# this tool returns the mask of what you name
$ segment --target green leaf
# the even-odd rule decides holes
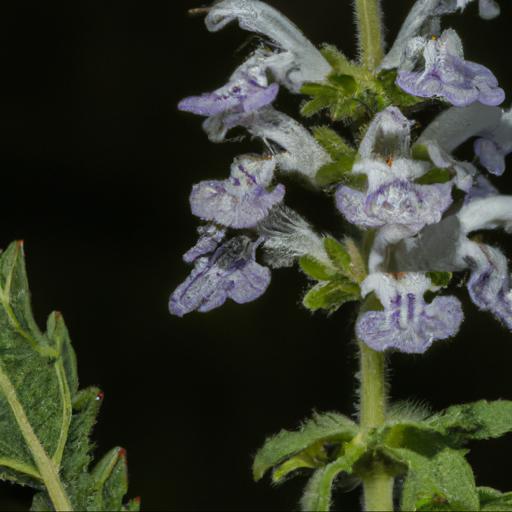
[[[452,280],[453,274],[449,272],[428,272],[427,275],[435,286],[444,288],[448,286]]]
[[[472,440],[481,440],[500,437],[512,431],[512,401],[503,401],[501,400],[490,402],[484,400],[473,403],[460,405],[451,407],[428,420],[428,425],[436,430],[449,435],[460,442]]]
[[[310,479],[305,489],[301,502],[301,510],[305,512],[328,512],[331,508],[333,485],[336,479],[341,472],[351,474],[355,464],[366,452],[366,446],[360,443],[353,442],[346,445],[346,449],[343,455],[336,460],[315,471],[313,475]]]
[[[357,90],[357,83],[354,77],[350,75],[344,74],[331,74],[328,78],[329,83],[333,85],[342,90],[345,95],[350,96],[355,94]]]
[[[451,180],[453,176],[449,169],[437,168],[433,168],[425,174],[416,180],[416,183],[423,185],[440,184],[445,183]]]
[[[310,277],[318,281],[328,281],[334,277],[336,273],[333,269],[322,263],[314,257],[306,255],[299,259],[300,266],[304,273]]]
[[[334,312],[346,302],[359,300],[360,296],[360,289],[358,285],[347,279],[343,280],[340,279],[326,284],[318,284],[309,291],[304,298],[303,303],[305,307],[313,312],[322,309],[326,310],[330,312]]]
[[[493,512],[508,511],[512,511],[512,492],[504,493],[494,489],[486,487],[481,487],[477,488],[480,501],[480,509],[478,510]]]
[[[345,416],[335,413],[315,414],[312,419],[305,422],[298,431],[291,432],[284,430],[275,436],[268,439],[256,455],[253,465],[253,476],[256,481],[260,480],[268,470],[281,465],[291,458],[309,450],[304,458],[306,465],[297,467],[313,467],[314,463],[320,464],[325,458],[324,445],[334,443],[340,443],[349,441],[357,434],[358,428],[354,422]],[[278,478],[282,478],[286,473],[282,467]],[[318,454],[318,462],[314,460]]]
[[[362,68],[353,63],[340,51],[333,45],[325,44],[321,49],[321,53],[333,69],[335,73],[340,74],[351,74],[356,76],[361,73],[366,72]]]
[[[334,266],[346,274],[350,273],[351,257],[345,246],[333,238],[328,237],[324,239],[324,246],[326,251]]]
[[[366,186],[367,180],[365,175],[354,175],[350,172],[353,166],[354,161],[353,157],[345,156],[334,162],[326,164],[319,169],[315,177],[315,181],[319,186],[323,187],[341,183],[355,185],[353,188],[363,188]]]
[[[46,334],[40,331],[33,319],[22,244],[14,242],[0,257],[0,478],[31,486],[39,491],[34,498],[32,510],[71,509],[90,510],[93,491],[88,470],[92,448],[89,438],[99,408],[98,389],[79,392],[76,360],[67,329],[60,313],[53,313],[48,320]],[[124,496],[126,489],[118,478],[112,485],[109,495]],[[122,505],[119,500],[104,503],[111,510],[121,510]]]
[[[349,144],[331,128],[324,126],[319,126],[312,129],[314,135],[319,144],[324,148],[334,161],[349,157],[353,161],[356,153],[355,149]]]

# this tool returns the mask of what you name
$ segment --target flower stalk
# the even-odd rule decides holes
[[[385,369],[386,362],[384,353],[375,351],[362,342],[359,342],[360,358],[360,426],[363,432],[367,432],[384,424],[386,417],[387,394],[386,390]],[[383,57],[382,15],[379,0],[355,0],[355,9],[360,46],[362,64],[372,72],[377,68]],[[393,511],[393,477],[387,474],[384,468],[380,464],[376,464],[363,480],[364,506],[365,511]]]

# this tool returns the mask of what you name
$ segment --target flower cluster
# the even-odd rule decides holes
[[[203,127],[211,141],[222,142],[231,128],[241,127],[264,143],[264,154],[235,157],[228,180],[205,181],[193,187],[190,199],[193,214],[204,221],[197,245],[183,257],[195,266],[191,276],[171,295],[170,311],[180,316],[195,310],[205,312],[219,306],[229,298],[240,304],[260,297],[270,284],[270,270],[256,261],[257,251],[265,252],[266,264],[272,267],[290,266],[298,259],[303,270],[318,282],[304,303],[311,309],[336,310],[343,301],[366,298],[356,326],[357,337],[376,351],[395,349],[409,353],[422,353],[436,341],[456,335],[464,318],[460,301],[451,295],[432,296],[447,286],[453,272],[470,272],[467,286],[471,299],[482,310],[489,311],[512,330],[512,294],[507,259],[498,249],[469,238],[472,232],[503,227],[512,231],[512,197],[501,196],[484,173],[503,175],[507,155],[512,152],[512,112],[500,109],[506,95],[490,70],[465,59],[461,40],[453,29],[441,30],[442,16],[464,9],[472,0],[417,0],[396,39],[373,77],[342,55],[316,49],[288,19],[260,0],[223,0],[210,7],[205,24],[213,32],[236,20],[242,29],[254,32],[272,42],[256,49],[223,86],[213,92],[182,100],[180,109],[206,117]],[[365,86],[377,95],[364,130],[354,125],[349,144],[329,128],[312,131],[272,106],[281,88],[295,94],[315,86],[331,88],[322,100],[336,99],[336,83],[364,99]],[[284,206],[285,188],[278,179],[293,173],[302,176],[302,181],[335,196],[335,205],[346,221],[362,230],[360,243],[351,240],[342,242],[320,235],[297,213]],[[419,135],[407,106],[426,97],[447,107]],[[397,102],[391,103],[380,84],[389,71],[396,73]],[[477,163],[463,161],[454,154],[458,147],[473,138]],[[479,0],[480,15],[487,20],[500,14],[495,0]],[[336,176],[326,185],[318,176]]]

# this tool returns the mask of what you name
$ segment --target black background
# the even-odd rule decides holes
[[[269,433],[294,426],[313,409],[354,412],[356,358],[352,335],[354,312],[350,305],[330,318],[309,314],[298,305],[307,281],[293,270],[274,272],[272,286],[262,300],[242,307],[231,303],[212,313],[177,319],[167,313],[168,295],[188,274],[180,255],[194,243],[196,222],[189,212],[188,197],[193,182],[227,175],[231,159],[242,152],[261,150],[259,142],[217,145],[208,143],[197,118],[176,111],[179,98],[219,87],[249,49],[238,50],[250,36],[233,26],[217,34],[208,34],[201,19],[187,17],[185,10],[198,4],[191,0],[75,0],[66,4],[47,2],[2,2],[0,8],[0,60],[2,71],[0,102],[0,246],[5,247],[11,240],[24,238],[35,313],[41,325],[52,308],[63,311],[77,351],[82,385],[100,385],[107,395],[95,436],[98,456],[114,445],[127,447],[131,474],[130,496],[141,495],[145,510],[260,510],[295,509],[304,480],[299,478],[278,489],[251,480],[251,457]],[[429,404],[435,411],[454,403],[485,398],[512,398],[512,336],[490,316],[476,311],[461,285],[453,291],[463,299],[467,320],[455,341],[440,342],[423,357],[391,356],[392,397],[396,400],[411,399]],[[473,5],[466,15],[450,18],[464,40],[467,58],[490,66],[508,92],[512,91],[509,36],[512,6],[503,0],[503,17],[490,23],[480,20]],[[315,43],[332,42],[353,57],[356,53],[351,3],[347,0],[275,0],[270,3],[283,10]],[[470,457],[480,484],[511,490],[512,438],[474,445]],[[313,193],[290,194],[292,205],[310,216],[318,226],[340,236],[345,228],[331,205]],[[27,509],[31,492],[2,483],[0,487],[0,510]],[[389,41],[395,35],[411,1],[384,0]],[[358,506],[359,492],[339,496],[338,507],[349,511]],[[298,102],[282,94],[277,108],[296,110]],[[498,182],[504,193],[512,192],[511,172]],[[504,236],[491,237],[511,254],[512,246]]]

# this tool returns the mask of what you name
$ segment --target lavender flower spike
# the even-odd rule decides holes
[[[457,333],[463,320],[463,313],[459,300],[450,296],[436,297],[430,304],[426,303],[423,297],[426,291],[436,289],[424,274],[410,273],[394,276],[390,274],[376,273],[370,275],[362,284],[361,290],[364,297],[374,291],[384,307],[383,311],[369,311],[360,316],[357,322],[356,331],[358,338],[375,350],[381,352],[391,348],[406,353],[424,353],[435,341],[450,338]]]
[[[411,124],[396,107],[390,107],[376,116],[360,146],[359,153],[361,159],[354,165],[352,172],[356,174],[365,174],[368,178],[368,188],[364,193],[343,185],[339,187],[336,194],[337,207],[349,222],[367,228],[374,228],[389,225],[403,225],[417,232],[425,225],[438,222],[451,203],[451,183],[439,185],[420,185],[413,182],[429,170],[431,165],[426,162],[411,160],[410,155],[410,136]]]
[[[247,236],[239,236],[229,240],[221,246],[209,257],[201,257],[195,261],[195,267],[190,275],[173,293],[170,298],[169,307],[171,314],[181,317],[193,311],[208,312],[223,305],[229,297],[238,304],[248,303],[255,300],[263,294],[270,284],[271,274],[269,269],[258,264],[255,260],[255,252],[259,242],[252,242]]]
[[[493,130],[482,132],[481,137],[475,141],[475,152],[483,166],[491,173],[495,175],[501,176],[504,172],[506,168],[505,158],[512,152],[512,109],[507,112],[503,112],[500,124]]]
[[[318,50],[302,33],[294,24],[274,8],[258,0],[223,0],[213,5],[206,18],[207,29],[213,32],[220,30],[236,19],[242,29],[268,36],[283,52],[276,54],[274,61],[269,63],[268,67],[278,81],[294,92],[299,92],[304,82],[319,82],[326,78],[332,69]]]
[[[423,71],[414,71],[415,58],[407,59],[403,62],[397,78],[397,83],[403,90],[415,96],[430,98],[435,97],[443,98],[455,106],[461,107],[469,105],[477,101],[485,105],[495,106],[501,104],[505,98],[504,90],[499,88],[496,77],[484,66],[464,60],[462,42],[454,30],[450,29],[445,31],[438,39],[415,38],[408,43],[413,56],[422,53],[425,62]]]
[[[187,111],[199,115],[208,117],[231,114],[251,112],[271,103],[275,100],[279,90],[278,84],[269,84],[266,73],[265,60],[268,52],[258,51],[243,64],[233,74],[226,85],[213,92],[186,98],[179,103],[178,108],[183,111]]]
[[[249,228],[254,227],[265,218],[272,207],[283,200],[285,193],[284,185],[277,185],[272,191],[266,190],[273,178],[276,162],[272,157],[271,159],[247,155],[236,158],[231,168],[231,175],[229,179],[224,181],[206,181],[194,186],[190,199],[193,214],[207,221],[212,221],[225,226],[235,228]]]

